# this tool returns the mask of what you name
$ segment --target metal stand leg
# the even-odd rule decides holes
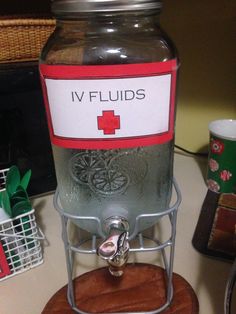
[[[173,268],[174,257],[175,247],[176,229],[177,215],[177,211],[175,211],[170,214],[170,219],[172,226],[171,232],[172,230],[171,239],[172,244],[170,247],[170,261],[168,277],[168,287],[171,287],[170,291],[168,291],[167,297],[167,301],[170,303],[173,297],[173,288],[172,284],[173,270]]]
[[[67,297],[70,304],[73,309],[76,306],[75,301],[74,295],[73,278],[73,258],[72,254],[73,254],[70,248],[70,246],[68,238],[67,228],[68,222],[68,218],[63,215],[61,216],[62,226],[62,239],[64,243],[65,253],[67,269],[68,279],[68,290]]]

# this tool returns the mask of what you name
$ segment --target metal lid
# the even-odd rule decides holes
[[[162,1],[154,0],[52,0],[52,11],[56,14],[74,13],[81,12],[113,12],[137,10],[152,9],[158,9],[162,7]]]

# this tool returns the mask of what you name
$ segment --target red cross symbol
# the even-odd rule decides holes
[[[120,117],[119,115],[115,115],[113,110],[106,110],[108,111],[103,111],[102,116],[98,116],[97,118],[98,124],[98,128],[99,130],[103,130],[103,133],[104,135],[115,134],[116,129],[120,129]]]

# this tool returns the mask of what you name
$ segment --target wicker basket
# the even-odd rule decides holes
[[[55,20],[50,18],[15,18],[0,18],[0,63],[18,62],[29,61],[33,61],[38,60],[40,52],[43,46],[50,35],[53,31],[55,27]]]

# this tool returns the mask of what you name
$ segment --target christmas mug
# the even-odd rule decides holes
[[[209,125],[210,138],[208,160],[207,183],[208,188],[214,192],[223,193],[236,193],[236,120],[228,119],[224,119],[222,120],[218,120],[212,121]]]

